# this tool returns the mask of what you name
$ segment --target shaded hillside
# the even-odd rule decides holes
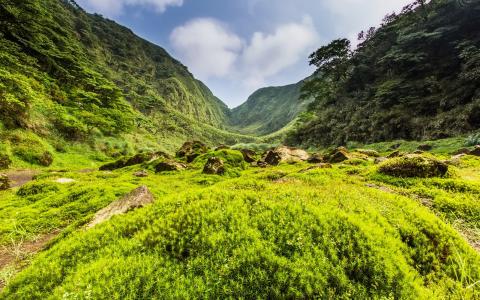
[[[318,145],[343,144],[351,141],[370,142],[398,139],[432,139],[453,136],[480,128],[480,1],[439,0],[430,2],[418,1],[406,7],[401,14],[387,16],[382,27],[361,35],[362,43],[354,53],[342,47],[342,40],[320,49],[311,56],[312,62],[319,67],[318,72],[325,72],[328,76],[310,83],[306,89],[306,94],[316,97],[316,102],[310,108],[317,115],[314,119],[299,125],[298,130],[290,136],[289,142],[293,144]]]
[[[299,100],[301,89],[303,85],[303,80],[299,83],[280,87],[270,87],[259,89],[248,98],[247,102],[232,110],[231,117],[231,122],[234,128],[243,133],[249,134],[264,135],[272,133],[281,129],[287,125],[292,121],[302,112],[306,109],[308,102]]]
[[[228,109],[204,84],[194,79],[185,66],[171,57],[165,50],[134,35],[130,30],[100,16],[87,14],[72,1],[63,0],[25,1],[4,0],[0,4],[0,119],[6,129],[27,129],[41,135],[60,136],[68,140],[85,140],[95,135],[115,135],[123,132],[142,131],[149,134],[167,132],[174,137],[178,133],[186,134],[189,128],[198,126],[200,136],[203,124],[219,128],[225,123]]]

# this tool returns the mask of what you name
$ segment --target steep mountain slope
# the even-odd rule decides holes
[[[156,136],[166,133],[171,136],[200,136],[207,140],[214,139],[225,140],[230,135],[217,130],[224,127],[229,110],[204,84],[194,79],[185,66],[171,57],[165,50],[134,35],[130,30],[100,16],[87,14],[73,1],[66,0],[24,1],[5,0],[0,3],[0,130],[23,129],[48,137],[57,136],[68,140],[81,141],[89,140],[94,136],[109,136],[127,132],[139,132]]]
[[[423,1],[418,1],[404,9],[401,15],[391,15],[386,18],[382,27],[367,34],[366,39],[353,54],[346,65],[341,60],[335,71],[343,70],[339,82],[332,77],[319,82],[312,94],[317,99],[313,109],[317,118],[302,125],[288,140],[293,144],[318,145],[345,144],[352,141],[363,142],[371,142],[398,139],[432,139],[453,136],[480,128],[480,1],[433,0],[427,4]]]
[[[246,102],[238,107],[233,109],[231,113],[231,125],[237,130],[243,133],[249,134],[264,135],[272,133],[281,129],[287,125],[297,117],[301,112],[305,111],[310,101],[299,101],[301,89],[303,85],[303,81],[295,84],[278,87],[269,87],[260,89],[251,95]]]

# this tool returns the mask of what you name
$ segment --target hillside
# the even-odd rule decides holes
[[[362,35],[360,47],[352,52],[342,40],[322,48],[311,56],[313,62],[325,76],[310,83],[305,93],[317,99],[309,110],[316,115],[314,119],[299,125],[297,131],[290,136],[289,143],[315,146],[336,144],[343,145],[349,142],[360,142],[365,143],[398,139],[417,140],[443,138],[473,131],[480,128],[480,33],[480,3],[476,1],[436,0],[427,3],[419,1],[406,7],[401,14],[388,15],[380,28],[370,30]]]
[[[221,142],[241,140],[245,137],[222,132],[230,110],[203,84],[194,78],[182,64],[171,57],[165,50],[134,35],[130,30],[100,16],[88,14],[72,1],[60,0],[35,1],[29,0],[20,2],[7,0],[0,3],[0,62],[0,116],[1,121],[0,130],[4,130],[3,142],[10,140],[8,136],[13,130],[27,131],[47,140],[51,144],[78,142],[94,144],[105,137],[114,137],[126,133],[137,133],[143,136],[149,136],[153,143],[176,147],[185,139],[197,137],[209,141]]]
[[[280,130],[294,120],[301,112],[305,111],[309,101],[300,101],[301,89],[303,85],[303,80],[299,83],[280,87],[270,87],[259,89],[251,95],[245,103],[232,110],[230,118],[230,121],[234,129],[244,134],[267,135]]]

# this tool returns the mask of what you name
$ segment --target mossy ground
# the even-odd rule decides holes
[[[52,168],[46,169],[33,181],[22,187],[0,193],[0,245],[7,248],[34,240],[40,236],[60,229],[60,235],[50,243],[48,249],[28,260],[18,261],[3,268],[0,273],[1,279],[8,283],[0,297],[9,299],[117,299],[240,298],[283,298],[396,299],[475,299],[480,297],[480,256],[474,247],[480,242],[480,157],[465,156],[458,167],[452,167],[445,178],[401,179],[380,174],[372,161],[335,164],[333,169],[320,169],[303,172],[309,164],[284,165],[263,169],[237,165],[237,151],[223,150],[198,158],[187,171],[159,174],[151,173],[147,178],[134,177],[133,173],[144,167],[134,166],[111,172],[52,172]],[[156,197],[154,204],[113,219],[90,230],[83,230],[84,226],[98,210],[140,185],[146,185]],[[236,172],[226,176],[204,175],[199,161],[210,155],[231,159]],[[72,178],[75,182],[64,184],[55,182],[59,178]],[[20,265],[28,267],[17,274]],[[447,154],[435,154],[440,159]]]

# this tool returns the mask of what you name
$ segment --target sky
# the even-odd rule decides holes
[[[232,108],[242,104],[257,89],[268,86],[280,86],[298,82],[310,75],[314,70],[308,63],[309,54],[334,39],[347,37],[355,44],[358,32],[378,25],[386,14],[394,11],[398,12],[413,0],[75,0],[79,5],[89,12],[95,12],[115,21],[131,29],[138,35],[164,48],[174,57],[186,65],[196,78],[202,81],[223,101]]]

